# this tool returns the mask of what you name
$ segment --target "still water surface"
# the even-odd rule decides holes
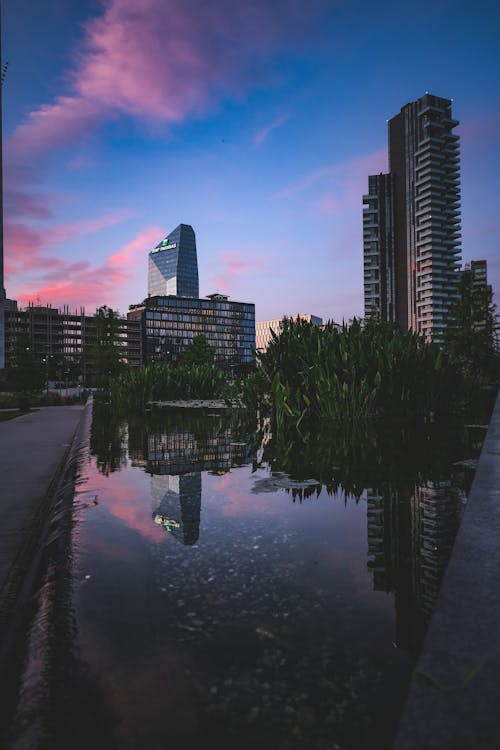
[[[66,535],[64,559],[48,565],[31,625],[12,734],[12,747],[83,748],[176,748],[349,750],[390,747],[409,677],[424,634],[465,501],[471,472],[451,460],[470,459],[471,453],[447,457],[434,471],[368,487],[356,496],[324,485],[298,468],[293,477],[266,462],[252,435],[233,416],[165,412],[130,423],[96,412],[89,442],[80,453],[79,476]]]

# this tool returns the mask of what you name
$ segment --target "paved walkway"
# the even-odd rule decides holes
[[[466,508],[412,684],[394,750],[467,750],[500,748],[500,690],[499,685],[500,663],[500,394],[494,409]]]
[[[32,540],[34,523],[47,496],[51,483],[68,451],[85,406],[80,405],[41,408],[11,420],[0,422],[0,605],[3,592],[14,564]]]

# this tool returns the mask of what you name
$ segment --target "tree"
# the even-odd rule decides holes
[[[193,339],[186,349],[181,358],[181,364],[190,366],[195,365],[202,365],[204,364],[213,365],[215,356],[215,349],[209,343],[205,335],[197,335]]]
[[[45,382],[46,369],[41,357],[36,354],[30,337],[28,333],[22,333],[17,336],[14,346],[13,359],[13,364],[6,372],[6,384],[9,389],[16,392],[25,392],[27,393],[43,389]]]
[[[496,313],[496,306],[492,301],[492,288],[485,283],[477,283],[473,272],[467,268],[462,272],[459,284],[459,296],[456,302],[450,307],[444,339],[444,347],[461,366],[470,371],[491,381],[498,381],[500,374],[500,355],[497,338],[498,330],[498,317]]]
[[[95,343],[90,350],[90,355],[93,384],[99,386],[107,386],[110,378],[118,375],[126,368],[122,356],[120,333],[121,327],[120,319],[117,313],[106,306],[98,308],[94,317],[95,321]]]

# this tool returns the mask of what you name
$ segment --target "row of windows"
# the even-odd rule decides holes
[[[208,341],[217,348],[220,346],[232,345],[235,341],[236,343],[250,347],[254,345],[255,338],[241,335],[237,336],[231,334],[218,332],[216,335],[208,333],[207,337]],[[195,333],[178,331],[174,332],[156,331],[154,332],[148,332],[147,338],[148,342],[152,341],[163,342],[174,341],[179,344],[184,340],[192,341]]]
[[[223,312],[215,314],[212,310],[197,311],[184,313],[179,311],[165,312],[155,312],[147,311],[146,318],[150,319],[172,321],[181,320],[186,321],[193,320],[193,322],[197,322],[201,320],[206,320],[213,319],[214,322],[222,321],[231,321],[240,322],[247,321],[251,323],[254,319],[254,316],[246,313],[237,312]]]
[[[188,329],[200,331],[207,330],[240,330],[252,333],[255,329],[254,323],[250,324],[240,321],[218,321],[210,320],[204,321],[200,320],[194,321],[192,319],[186,320],[181,315],[177,320],[155,319],[146,319],[146,328],[154,328],[162,327],[172,329]]]
[[[254,312],[254,305],[249,303],[199,299],[193,298],[184,298],[180,297],[174,298],[163,297],[159,296],[157,300],[146,300],[146,306],[150,309],[152,308],[165,309],[165,311],[178,309],[190,308],[194,310],[207,309],[217,311],[225,310],[223,311],[239,310],[249,312]]]

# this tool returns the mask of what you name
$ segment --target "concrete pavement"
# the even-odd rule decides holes
[[[44,407],[11,420],[0,423],[0,615],[5,616],[5,600],[15,597],[15,588],[20,585],[23,571],[29,564],[30,552],[35,543],[49,505],[57,476],[67,454],[84,411],[85,405],[66,406]]]

